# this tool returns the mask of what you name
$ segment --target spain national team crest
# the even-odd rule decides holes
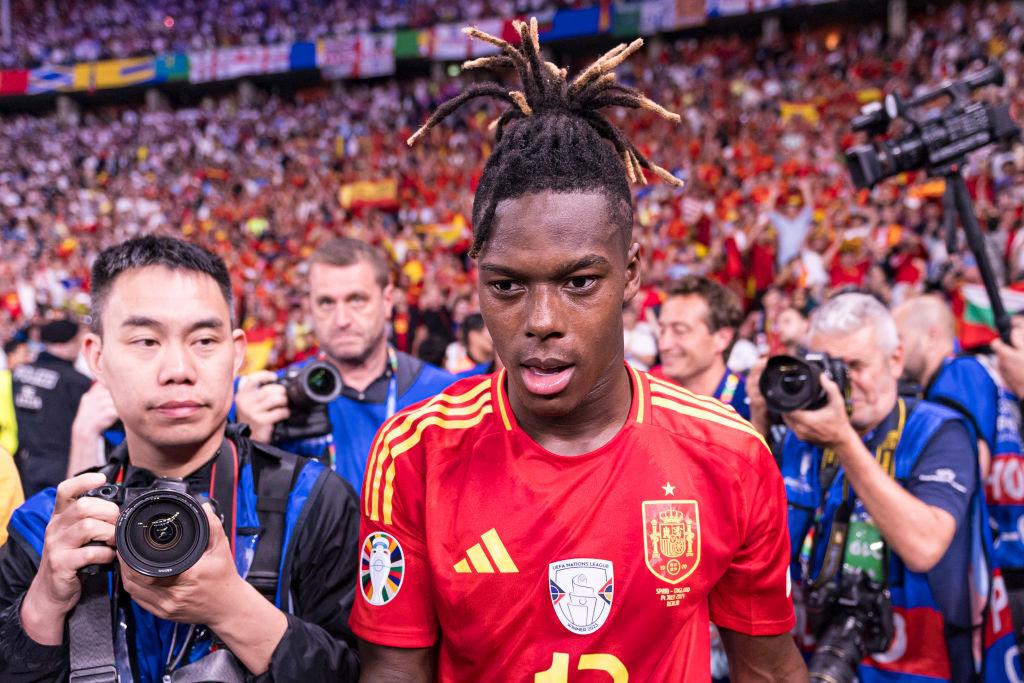
[[[645,562],[650,571],[658,578],[670,584],[678,584],[692,574],[700,563],[701,549],[701,540],[698,502],[693,500],[661,500],[657,501],[644,501],[642,505],[644,532]]]
[[[613,597],[613,562],[597,559],[577,558],[549,563],[549,581],[550,595],[555,612],[560,622],[570,631],[577,634],[589,634],[599,629],[606,621],[611,609]]]
[[[360,586],[363,597],[372,605],[384,605],[396,596],[402,585],[405,567],[404,554],[401,546],[395,538],[388,533],[376,532],[368,535],[362,546],[360,572]]]

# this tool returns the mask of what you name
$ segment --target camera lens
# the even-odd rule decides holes
[[[177,512],[173,515],[158,515],[145,524],[147,528],[146,540],[153,549],[160,550],[166,550],[174,547],[182,536],[180,524],[177,519]]]
[[[141,494],[122,510],[117,522],[116,541],[118,553],[127,564],[139,573],[149,576],[172,576],[182,573],[194,565],[205,551],[209,537],[209,527],[205,512],[191,495],[177,491],[162,489],[151,489]]]
[[[331,372],[321,365],[311,370],[307,377],[307,386],[312,394],[319,396],[329,396],[334,392],[336,385],[335,378]]]
[[[780,377],[779,386],[783,392],[791,396],[795,396],[806,390],[808,379],[807,374],[796,370],[787,371]]]

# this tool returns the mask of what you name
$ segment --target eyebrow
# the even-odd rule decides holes
[[[594,254],[589,254],[576,260],[558,267],[551,279],[561,279],[579,270],[598,265],[603,266],[610,265],[608,259],[600,255]],[[479,267],[480,271],[485,271],[518,279],[525,279],[524,274],[512,268],[498,264],[482,263]]]
[[[158,320],[145,316],[133,315],[125,319],[121,325],[122,328],[133,327],[141,327],[159,330],[165,329],[165,325]],[[219,330],[225,327],[224,323],[221,319],[214,317],[209,317],[193,322],[188,328],[187,333],[191,333],[202,329],[208,329]]]

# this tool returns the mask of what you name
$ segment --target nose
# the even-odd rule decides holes
[[[196,377],[196,367],[191,352],[185,343],[170,343],[165,346],[161,359],[158,380],[160,384],[194,384]]]
[[[547,287],[539,287],[529,294],[527,298],[527,319],[526,334],[530,337],[534,337],[544,340],[551,337],[560,337],[564,335],[561,324],[558,303],[558,295]]]
[[[350,311],[348,305],[343,302],[335,307],[332,323],[338,329],[343,330],[347,329],[350,325],[352,321],[352,316]]]

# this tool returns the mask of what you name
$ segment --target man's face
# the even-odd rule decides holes
[[[85,356],[94,375],[110,391],[118,413],[128,432],[159,449],[191,448],[201,446],[222,429],[233,399],[233,379],[244,359],[245,344],[244,333],[231,327],[228,305],[215,280],[203,273],[150,266],[123,272],[113,281],[101,316],[102,338],[90,333],[85,340]]]
[[[886,354],[879,345],[874,325],[867,325],[852,333],[838,336],[812,335],[809,340],[809,350],[816,352],[823,352],[834,358],[840,358],[847,363],[852,395],[852,406],[851,423],[857,431],[864,432],[878,425],[893,409],[898,395],[897,384],[903,370],[903,349],[898,346],[892,353]]]
[[[721,358],[732,337],[732,330],[724,329],[713,332],[708,325],[709,311],[706,301],[698,294],[670,296],[662,305],[659,320],[658,346],[665,374],[676,381],[684,383],[691,378],[700,375]]]
[[[380,288],[371,264],[363,260],[348,266],[336,266],[318,263],[312,264],[309,274],[310,302],[315,335],[322,350],[335,361],[348,365],[359,365],[365,362],[376,349],[386,342],[386,324],[392,309],[392,285]]]
[[[624,300],[631,300],[639,288],[639,246],[634,244],[627,252],[604,193],[560,193],[544,191],[500,202],[495,213],[493,231],[479,255],[479,305],[494,342],[495,351],[508,371],[509,391],[520,407],[536,416],[563,417],[578,409],[599,388],[623,372],[623,333],[621,313]]]
[[[776,322],[776,328],[781,343],[788,346],[795,345],[803,343],[808,327],[808,322],[799,312],[792,308],[786,308],[779,315]]]

